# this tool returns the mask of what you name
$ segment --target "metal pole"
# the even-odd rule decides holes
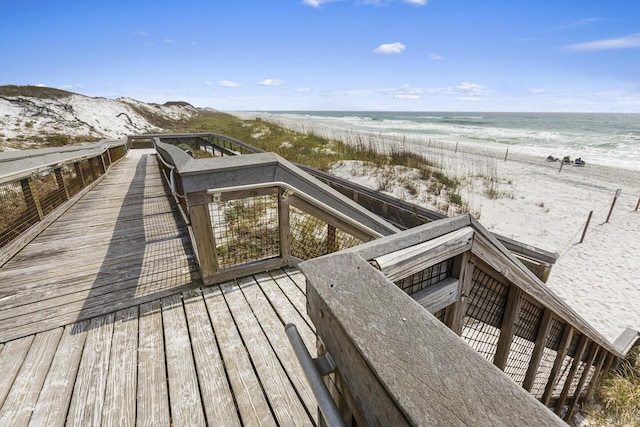
[[[583,243],[589,224],[592,217],[593,211],[590,211],[584,229],[579,243]]]
[[[314,359],[312,359],[294,324],[290,323],[285,326],[285,331],[309,383],[324,418],[328,426],[345,426],[342,416],[338,410],[333,399],[324,382]]]

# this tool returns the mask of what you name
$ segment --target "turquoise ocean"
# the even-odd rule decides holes
[[[551,155],[558,157],[569,156],[573,159],[579,156],[588,163],[601,164],[629,169],[640,170],[640,114],[634,113],[517,113],[475,112],[471,113],[451,112],[392,112],[302,111],[290,112],[280,111],[264,113],[276,119],[280,118],[287,122],[303,123],[308,126],[316,125],[372,133],[382,136],[388,135],[396,137],[411,136],[425,142],[429,140],[483,146],[487,148],[544,157]]]

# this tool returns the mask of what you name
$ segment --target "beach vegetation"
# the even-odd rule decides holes
[[[626,358],[614,372],[609,375],[596,390],[593,401],[586,404],[584,412],[588,419],[590,426],[635,426],[640,425],[640,345],[629,352]]]

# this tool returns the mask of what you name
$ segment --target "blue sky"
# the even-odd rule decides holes
[[[88,95],[112,98],[126,96],[149,102],[186,101],[198,106],[227,110],[393,110],[416,111],[565,111],[640,112],[640,2],[636,0],[579,1],[569,0],[376,0],[298,0],[260,1],[227,0],[185,1],[38,1],[22,0],[3,4],[0,31],[0,84],[45,85]]]

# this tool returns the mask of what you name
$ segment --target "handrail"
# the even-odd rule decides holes
[[[334,208],[310,196],[301,190],[288,183],[281,181],[272,181],[270,182],[217,188],[208,190],[207,193],[214,196],[217,194],[239,191],[252,190],[271,187],[279,187],[287,190],[286,196],[296,195],[308,202],[320,208],[331,215],[366,233],[378,238],[384,235],[366,226],[346,215],[340,212]]]
[[[331,426],[340,427],[345,426],[343,419],[335,404],[331,395],[322,379],[322,375],[325,375],[332,371],[334,367],[328,372],[320,372],[318,368],[317,359],[312,359],[295,325],[289,322],[285,327],[285,331],[293,349],[306,377],[327,425]]]
[[[45,148],[29,150],[21,150],[0,152],[0,164],[2,164],[2,174],[0,174],[0,184],[20,179],[52,168],[59,164],[82,160],[89,158],[94,157],[107,151],[111,148],[122,146],[126,146],[126,141],[122,140],[103,140],[97,143],[89,145],[62,147]],[[82,152],[82,154],[75,155],[76,152]]]

